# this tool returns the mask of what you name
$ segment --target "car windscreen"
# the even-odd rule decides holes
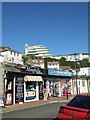
[[[67,105],[68,106],[77,107],[77,108],[90,109],[90,96],[84,96],[78,95],[72,99]]]

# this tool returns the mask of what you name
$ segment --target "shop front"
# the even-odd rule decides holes
[[[23,75],[22,74],[17,72],[7,71],[6,76],[4,79],[4,94],[5,92],[4,99],[4,104],[6,105],[10,105],[22,102],[24,102],[24,84]]]
[[[49,93],[49,96],[57,97],[66,96],[67,95],[67,91],[68,91],[68,95],[71,95],[71,73],[67,71],[59,70],[49,69],[48,71],[48,75],[53,75],[55,78],[52,79],[52,77],[49,81],[49,89],[48,87],[49,91],[48,89]]]
[[[18,104],[20,103],[34,101],[45,99],[44,98],[46,92],[48,98],[48,96],[60,97],[63,93],[64,88],[64,84],[66,84],[66,81],[72,77],[65,76],[67,77],[63,76],[60,76],[60,74],[54,75],[53,73],[51,74],[48,73],[48,75],[40,75],[22,72],[14,72],[8,71],[7,74],[6,78],[4,78],[5,88],[5,98],[4,98],[7,105],[10,105],[18,103]],[[68,83],[68,87],[70,87],[69,83]],[[67,81],[69,82],[71,81]]]
[[[55,80],[52,81],[51,79],[49,82],[49,84],[50,96],[57,97],[58,97],[60,93],[60,89],[58,88],[60,88],[59,83],[60,85],[60,82]]]
[[[35,100],[43,99],[43,80],[41,76],[34,76],[26,75],[24,78],[24,102],[37,101]]]
[[[71,95],[71,80],[65,79],[55,79],[53,80],[48,80],[48,83],[46,87],[47,87],[47,91],[50,97],[57,97],[66,96],[67,95],[67,91],[69,96]]]
[[[27,73],[18,72],[14,72],[8,71],[7,74],[6,78],[4,78],[4,94],[5,92],[4,102],[6,105],[19,104],[26,102],[34,101],[38,100],[42,100],[43,98],[43,84],[44,84],[43,80],[41,76],[33,76],[29,74],[27,76]]]

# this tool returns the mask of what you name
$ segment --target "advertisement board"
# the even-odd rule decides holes
[[[12,105],[12,93],[7,93],[6,105],[7,104]]]
[[[36,97],[36,93],[34,89],[33,91],[30,91],[26,92],[26,93],[25,97],[26,95],[26,100],[29,100],[37,98]]]
[[[15,83],[15,103],[24,102],[24,81],[22,77],[17,77]]]
[[[71,76],[73,74],[71,72],[62,70],[49,69],[48,70],[48,75],[52,75],[63,76]]]
[[[6,97],[6,105],[12,105],[13,103],[13,79],[7,79],[6,83],[4,84],[6,84],[5,86],[6,88],[5,87]]]
[[[39,82],[39,100],[42,100],[44,95],[43,94],[43,82]]]

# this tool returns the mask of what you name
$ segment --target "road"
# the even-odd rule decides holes
[[[40,107],[36,107],[20,110],[15,111],[11,112],[5,113],[2,114],[2,118],[55,118],[58,112],[59,108],[59,106],[63,105],[64,104],[66,103],[62,102],[64,103],[58,102],[54,102],[56,103],[51,103],[39,106]]]

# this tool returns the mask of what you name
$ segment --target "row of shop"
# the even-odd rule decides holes
[[[67,90],[67,84],[69,89],[68,90],[69,94],[71,94],[71,78],[69,77],[61,77],[45,75],[46,76],[42,75],[41,76],[39,75],[33,74],[33,75],[25,73],[19,72],[14,72],[8,71],[5,78],[4,79],[4,104],[9,105],[19,103],[34,101],[39,100],[45,99],[44,98],[45,93],[47,93],[47,97],[61,97],[61,95],[65,95]]]
[[[8,69],[4,69],[3,71],[4,71],[1,76],[2,76],[1,82],[2,84],[3,93],[1,93],[0,98],[0,104],[4,103],[4,104],[8,105],[20,103],[34,101],[38,100],[47,99],[47,97],[57,97],[66,96],[68,92],[68,95],[77,94],[77,90],[79,94],[80,93],[85,93],[89,92],[90,94],[90,78],[89,76],[85,78],[86,77],[80,76],[78,77],[76,81],[76,77],[71,74],[70,72],[66,71],[56,70],[52,69],[48,69],[48,71],[45,70],[40,68],[33,68],[27,67],[22,69],[18,72],[14,72],[13,73],[12,68],[9,72]],[[4,86],[3,88],[3,84],[4,82]],[[3,77],[4,75],[4,79]]]

